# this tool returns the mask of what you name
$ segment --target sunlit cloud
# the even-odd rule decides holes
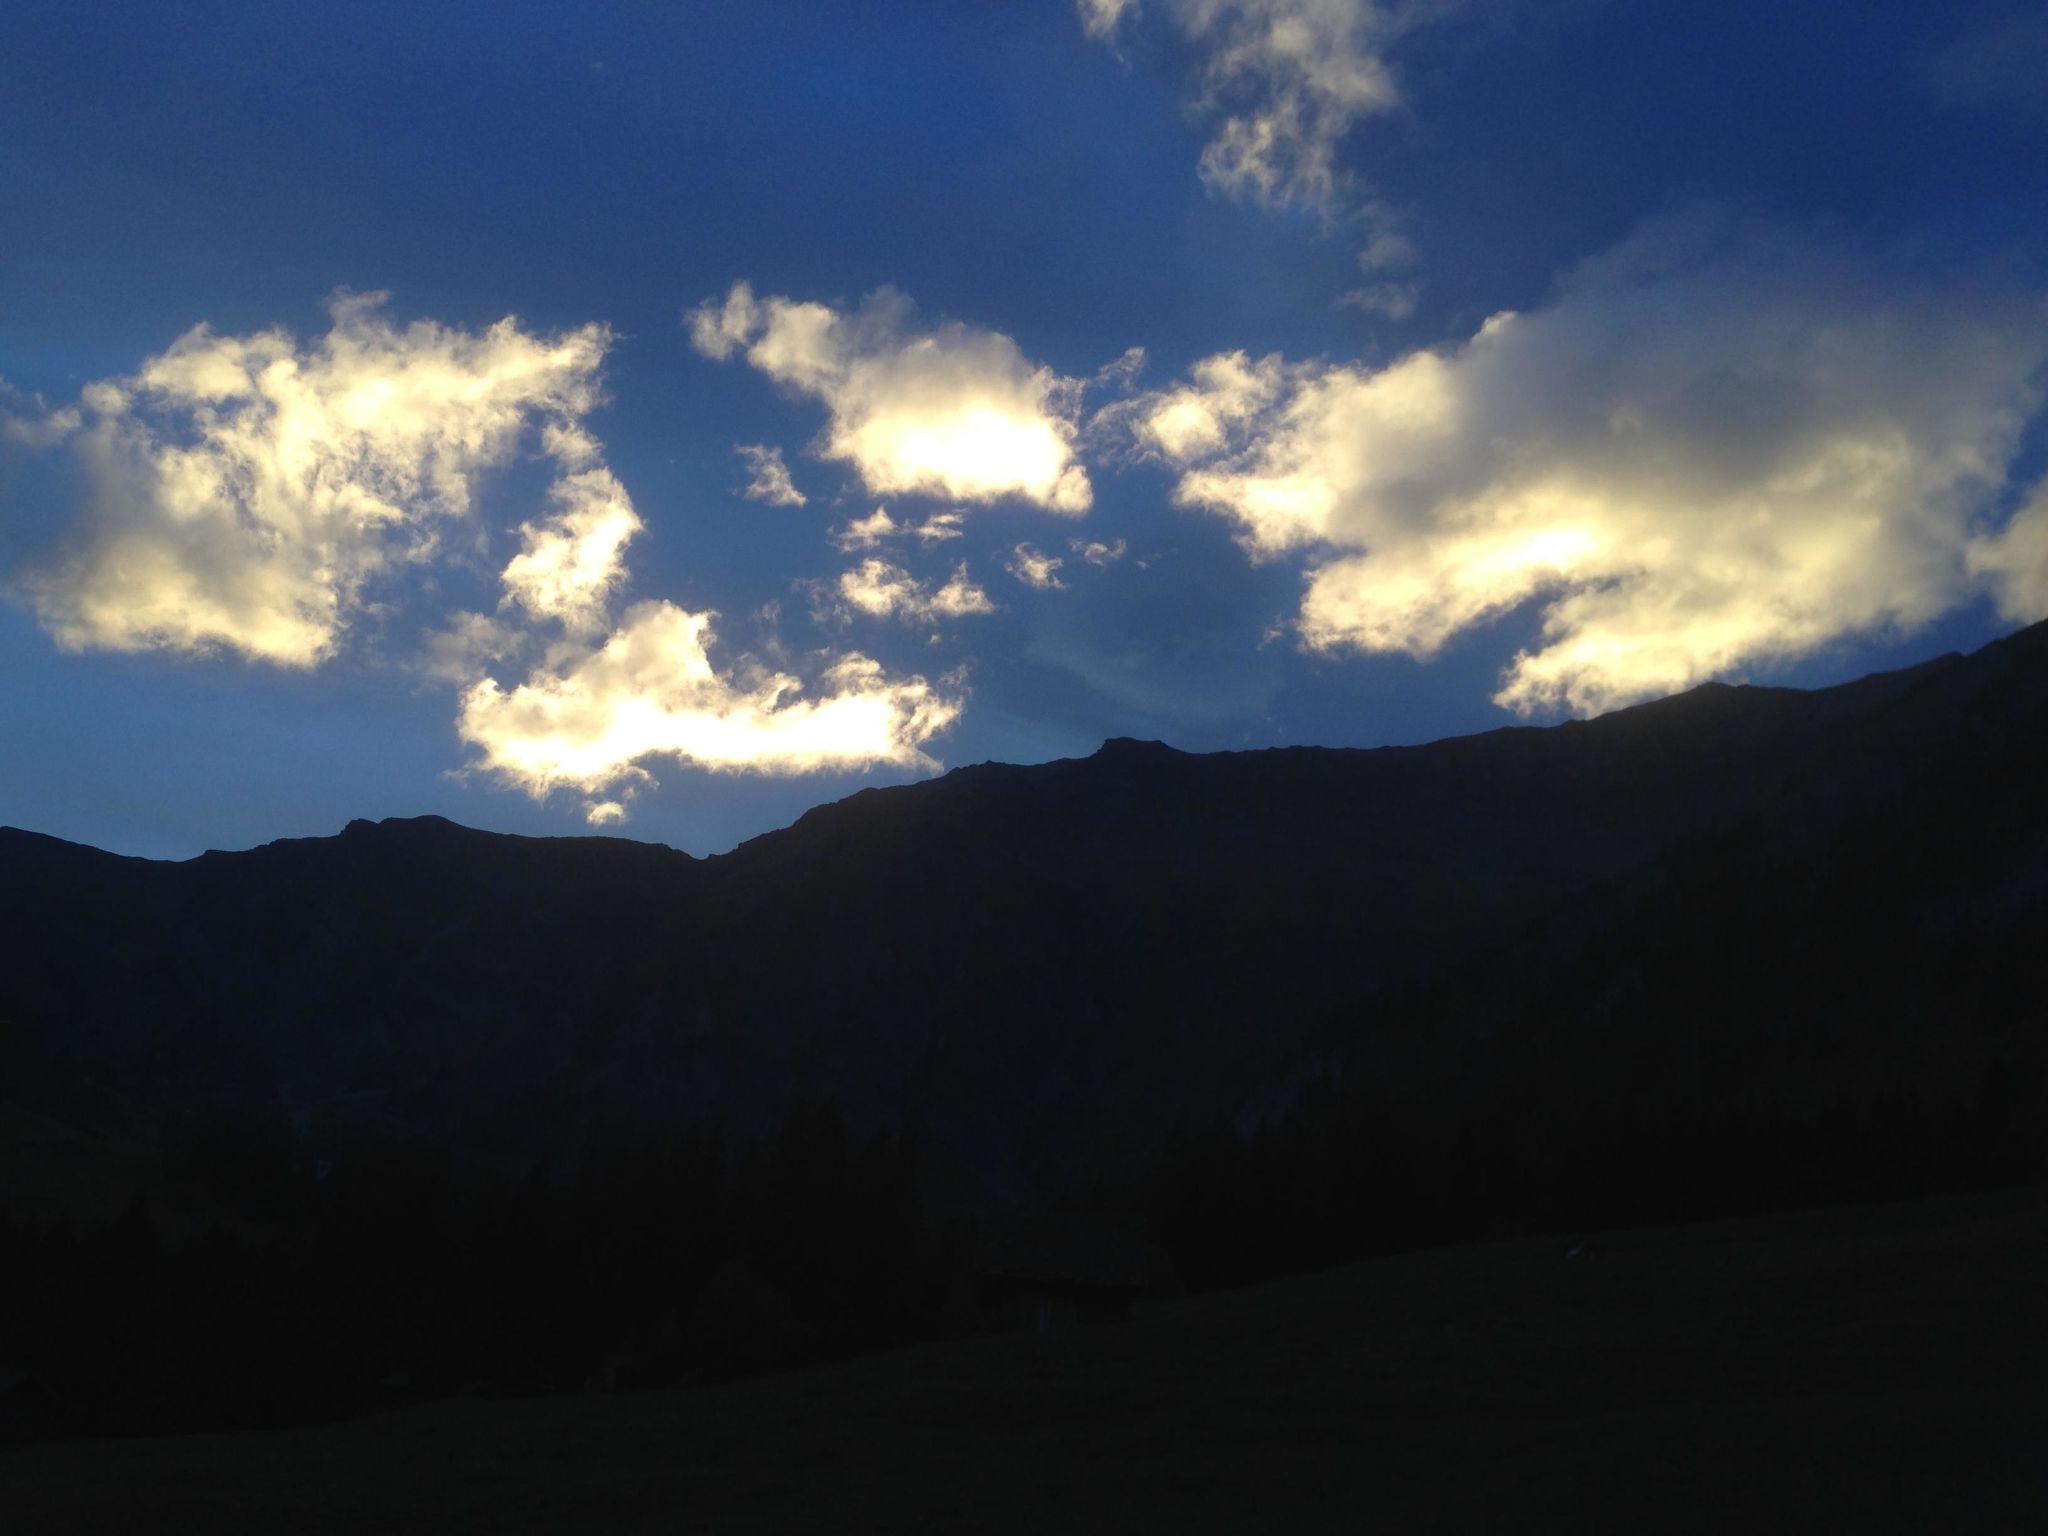
[[[548,518],[521,526],[523,550],[504,567],[505,602],[536,617],[555,620],[574,633],[592,630],[603,623],[609,598],[625,577],[624,546],[643,527],[622,486],[608,470],[597,467],[561,477],[550,489],[555,510]]]
[[[468,516],[476,477],[512,456],[523,428],[536,422],[570,426],[593,407],[608,333],[596,324],[552,337],[529,334],[510,318],[475,334],[426,322],[397,326],[381,313],[382,295],[339,295],[331,302],[328,334],[304,348],[282,328],[234,338],[197,326],[131,376],[94,383],[75,407],[44,424],[71,437],[90,475],[94,496],[83,528],[64,558],[28,579],[37,614],[66,649],[231,651],[284,666],[309,667],[332,654],[372,579],[391,567],[432,557],[441,525]]]
[[[872,549],[910,531],[906,525],[898,523],[884,507],[877,507],[869,516],[852,519],[828,535],[834,546],[844,552]]]
[[[958,565],[945,583],[935,586],[918,580],[905,570],[882,557],[870,557],[854,568],[842,573],[834,587],[817,589],[821,614],[844,618],[854,614],[895,619],[909,623],[928,623],[993,612],[996,607],[984,590],[971,580],[964,563]]]
[[[561,656],[509,691],[486,678],[463,694],[457,723],[462,739],[478,749],[478,768],[539,798],[564,789],[586,796],[586,817],[600,826],[623,819],[629,798],[654,781],[648,763],[670,760],[716,771],[799,773],[886,765],[932,768],[923,746],[959,716],[961,697],[918,676],[891,681],[876,662],[856,653],[829,662],[809,696],[795,675],[741,666],[721,672],[710,660],[712,614],[688,612],[667,601],[649,601],[631,606],[602,645]]]
[[[1070,549],[1079,559],[1092,566],[1105,567],[1121,559],[1127,551],[1126,541],[1120,538],[1110,541],[1075,539],[1070,542]]]
[[[1063,584],[1057,574],[1063,563],[1061,558],[1045,554],[1029,542],[1016,544],[1004,564],[1007,571],[1017,580],[1027,586],[1041,590],[1062,588]]]
[[[749,478],[741,494],[747,499],[775,506],[803,506],[809,500],[795,485],[779,447],[760,445],[739,445],[734,449],[748,469]]]
[[[1383,367],[1221,355],[1196,365],[1187,383],[1144,398],[1134,417],[1139,442],[1178,470],[1177,500],[1230,517],[1254,559],[1300,549],[1310,557],[1297,631],[1307,648],[1434,654],[1449,638],[1535,600],[1543,614],[1540,641],[1512,661],[1496,699],[1510,708],[1597,711],[1868,632],[1919,627],[1963,598],[1977,579],[1996,579],[2016,612],[2038,599],[2029,511],[1997,538],[1977,528],[2003,484],[2022,424],[2039,405],[2048,316],[2040,299],[1966,281],[1935,287],[1891,281],[1850,251],[1704,216],[1665,222],[1576,273],[1546,309],[1493,317],[1464,345],[1410,354]]]
[[[725,360],[743,348],[747,361],[788,390],[823,402],[829,421],[813,451],[852,466],[869,492],[880,495],[928,495],[976,505],[1014,496],[1060,514],[1082,514],[1091,504],[1093,489],[1073,450],[1081,384],[1027,361],[1011,337],[952,321],[929,329],[916,325],[909,300],[885,288],[851,311],[777,297],[758,299],[740,282],[722,300],[708,302],[687,316],[693,342],[706,356]]]
[[[588,427],[609,332],[596,324],[550,338],[529,334],[511,319],[474,334],[423,321],[401,327],[384,317],[381,294],[335,298],[327,335],[305,347],[280,328],[234,338],[198,326],[131,375],[88,385],[77,405],[53,411],[10,390],[3,402],[11,440],[33,446],[73,443],[89,471],[95,497],[71,550],[27,583],[44,626],[67,648],[226,650],[290,667],[311,668],[335,653],[376,578],[411,569],[429,592],[428,567],[450,541],[467,554],[491,542],[473,507],[478,477],[532,447],[553,464],[546,513],[519,525],[494,615],[452,608],[425,635],[409,671],[461,687],[458,727],[480,770],[539,796],[567,786],[586,794],[593,824],[622,821],[635,790],[653,781],[645,761],[678,760],[723,770],[793,773],[874,765],[930,766],[921,746],[959,714],[960,697],[914,678],[894,680],[864,655],[819,656],[810,689],[793,674],[742,661],[720,674],[709,657],[711,615],[645,600],[613,616],[630,579],[625,550],[645,525]],[[961,577],[933,591],[912,584],[905,596],[931,615],[984,611],[988,600]]]
[[[851,519],[827,535],[835,547],[847,553],[874,549],[892,540],[913,538],[921,544],[929,545],[958,539],[964,535],[963,518],[957,513],[935,514],[918,523],[898,521],[885,508],[879,507],[865,518]]]

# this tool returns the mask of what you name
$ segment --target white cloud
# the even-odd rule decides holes
[[[908,531],[904,525],[897,523],[885,507],[877,507],[872,514],[864,518],[850,520],[830,535],[831,542],[842,551],[849,552],[873,548]]]
[[[803,506],[809,500],[794,484],[779,447],[760,445],[737,445],[735,449],[748,468],[749,480],[742,493],[745,498],[776,506]]]
[[[834,546],[846,552],[874,549],[893,539],[911,537],[926,545],[957,539],[963,535],[962,516],[956,513],[935,514],[919,524],[899,522],[884,508],[878,507],[866,518],[852,519],[831,533],[829,537]]]
[[[750,285],[743,281],[734,284],[723,301],[715,303],[709,301],[684,315],[695,349],[707,356],[723,362],[749,342],[762,323],[760,307],[756,304]]]
[[[952,540],[963,536],[962,515],[957,513],[940,513],[931,516],[911,530],[921,543],[930,544]]]
[[[1015,545],[1004,567],[1015,579],[1028,586],[1039,589],[1058,589],[1064,587],[1057,574],[1063,562],[1060,558],[1048,555],[1027,542]]]
[[[523,609],[536,618],[555,620],[572,632],[587,632],[603,625],[609,599],[624,577],[623,549],[642,525],[621,485],[608,470],[597,467],[562,476],[549,491],[557,509],[548,519],[521,526],[523,550],[504,567],[505,604]]]
[[[1341,202],[1349,180],[1337,162],[1337,148],[1359,120],[1395,109],[1402,100],[1385,52],[1402,32],[1446,7],[1373,0],[1166,0],[1162,8],[1182,36],[1204,55],[1198,109],[1219,122],[1200,159],[1202,178],[1218,190],[1273,206],[1299,206],[1330,211]],[[1139,9],[1125,0],[1078,0],[1086,33],[1114,43],[1122,20]]]
[[[709,657],[711,613],[691,613],[663,600],[632,605],[601,647],[573,649],[508,692],[490,678],[478,682],[462,696],[457,729],[480,753],[479,767],[539,798],[566,788],[587,796],[586,816],[596,825],[624,818],[624,800],[652,781],[647,762],[667,758],[712,770],[799,773],[887,764],[931,768],[922,746],[957,717],[962,701],[916,677],[891,681],[876,662],[858,654],[843,656],[824,669],[815,697],[804,697],[801,681],[787,673],[721,674]]]
[[[870,492],[883,495],[931,495],[971,504],[1017,496],[1054,512],[1079,515],[1093,500],[1088,477],[1073,453],[1080,384],[1027,361],[1013,340],[1000,333],[951,321],[928,330],[915,325],[907,299],[882,289],[853,312],[774,296],[758,302],[743,282],[720,301],[707,302],[688,316],[694,344],[707,355],[724,360],[744,345],[748,362],[788,389],[821,400],[830,417],[815,451],[853,466]]]
[[[910,623],[927,623],[992,612],[996,608],[985,592],[969,578],[964,562],[956,567],[948,581],[935,588],[919,581],[902,568],[879,557],[871,557],[841,575],[836,585],[836,606],[841,615],[856,612],[873,617],[895,618]]]
[[[1127,548],[1125,541],[1121,538],[1108,542],[1078,539],[1070,541],[1070,548],[1077,557],[1093,566],[1104,567],[1122,558]]]
[[[421,569],[441,549],[440,530],[470,516],[475,480],[532,440],[556,466],[548,513],[519,527],[520,549],[504,566],[498,615],[455,610],[425,636],[419,672],[464,686],[457,726],[484,770],[539,796],[565,785],[585,792],[593,824],[620,821],[652,758],[779,774],[880,764],[929,765],[921,745],[958,715],[960,700],[914,677],[897,682],[860,654],[821,660],[814,697],[795,676],[746,663],[721,675],[708,658],[711,615],[645,601],[611,617],[627,577],[625,547],[644,525],[583,419],[595,406],[608,331],[596,324],[552,338],[531,336],[510,319],[475,334],[425,322],[399,327],[383,316],[380,295],[333,300],[331,329],[306,348],[281,329],[228,338],[199,326],[130,376],[88,385],[78,407],[23,420],[22,441],[74,440],[97,490],[89,525],[64,562],[30,579],[42,622],[64,646],[201,652],[225,648],[284,665],[310,668],[334,652],[374,578],[403,565]],[[962,578],[917,596],[931,613],[975,612],[987,599]],[[510,689],[488,673],[538,654],[540,663]]]
[[[341,295],[330,302],[331,328],[318,342],[303,348],[282,328],[234,338],[196,327],[129,377],[88,386],[73,436],[95,484],[89,525],[64,560],[29,579],[42,623],[65,648],[231,650],[278,664],[305,668],[332,654],[372,578],[395,564],[424,560],[435,551],[437,525],[468,515],[475,478],[512,455],[523,427],[536,423],[561,428],[565,453],[580,441],[573,424],[593,407],[608,333],[596,324],[550,338],[529,334],[510,318],[476,334],[421,321],[401,328],[381,314],[382,295]]]
[[[1448,638],[1533,599],[1542,602],[1541,640],[1512,663],[1496,698],[1509,707],[1597,711],[1872,630],[1920,626],[1961,598],[1979,572],[2034,569],[2025,518],[1999,544],[1971,534],[1997,493],[2048,359],[2048,306],[1967,281],[1931,288],[1888,280],[1851,252],[1703,216],[1660,225],[1574,275],[1547,309],[1492,318],[1463,346],[1413,353],[1382,368],[1224,354],[1196,366],[1189,384],[1145,398],[1135,417],[1140,442],[1181,470],[1176,499],[1232,517],[1253,557],[1312,552],[1298,631],[1308,647],[1433,654]],[[2032,578],[1998,577],[2023,609]]]

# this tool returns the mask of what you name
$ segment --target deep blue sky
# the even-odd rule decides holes
[[[2048,289],[2048,129],[2031,8],[1893,3],[1473,3],[1387,46],[1404,105],[1342,134],[1339,159],[1413,240],[1419,304],[1399,321],[1336,303],[1359,280],[1356,220],[1226,195],[1197,174],[1214,122],[1194,100],[1205,44],[1178,33],[1165,2],[1127,22],[1120,53],[1086,35],[1071,3],[544,5],[13,4],[0,15],[0,380],[58,407],[92,380],[127,375],[200,321],[229,336],[280,326],[316,338],[332,289],[389,290],[392,315],[474,330],[510,314],[538,333],[604,321],[616,334],[591,428],[644,520],[627,594],[720,611],[732,639],[771,600],[814,643],[794,581],[832,578],[848,564],[825,530],[882,502],[919,514],[943,505],[867,494],[850,468],[805,455],[824,416],[752,369],[694,352],[681,315],[732,285],[844,306],[891,284],[930,322],[956,319],[1008,335],[1032,362],[1080,378],[1142,345],[1153,387],[1222,350],[1367,365],[1467,338],[1488,314],[1549,303],[1563,274],[1662,215],[1708,205],[1878,251],[1933,283],[1991,262],[2018,288]],[[977,510],[928,577],[963,557],[1001,609],[951,628],[938,648],[902,625],[860,627],[851,639],[894,671],[970,665],[972,693],[958,722],[927,746],[945,764],[1083,755],[1109,735],[1157,736],[1189,749],[1409,742],[1511,722],[1490,699],[1503,666],[1538,628],[1533,605],[1461,631],[1434,658],[1309,652],[1271,631],[1300,601],[1301,561],[1249,562],[1226,519],[1172,503],[1173,473],[1162,464],[1088,459],[1096,505],[1073,527],[1021,502]],[[453,726],[450,690],[407,669],[406,649],[438,594],[357,624],[336,658],[305,672],[222,654],[60,650],[18,590],[0,609],[0,820],[128,852],[173,856],[337,829],[346,819],[432,812],[505,831],[581,831],[580,802],[447,775],[472,758]],[[716,851],[856,787],[916,776],[903,768],[784,777],[714,775],[666,760],[621,832]],[[85,492],[67,448],[0,447],[0,564],[19,579],[67,535]],[[2013,624],[1976,595],[1912,632],[1851,633],[1740,675],[1815,684],[1981,642]],[[1125,558],[1056,592],[1031,593],[1001,573],[1005,549],[1080,535],[1128,543]],[[780,444],[810,506],[769,508],[740,499],[735,443]],[[481,481],[477,518],[500,533],[536,513],[541,472],[517,465]],[[2038,420],[1993,501],[2013,507],[2044,467]]]

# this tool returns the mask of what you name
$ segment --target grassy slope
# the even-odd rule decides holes
[[[1044,1341],[1018,1336],[940,1345],[717,1390],[518,1401],[450,1401],[364,1421],[268,1435],[20,1446],[0,1450],[0,1528],[15,1536],[48,1531],[575,1532],[1479,1530],[2048,1530],[2048,1196],[2014,1194],[1615,1234],[1592,1261],[1566,1262],[1557,1241],[1525,1241],[1412,1255],[1249,1291],[1155,1305],[1129,1327]]]

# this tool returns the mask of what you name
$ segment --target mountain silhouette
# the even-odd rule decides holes
[[[262,1109],[311,1142],[355,1128],[421,1139],[489,1164],[559,1163],[626,1127],[714,1124],[745,1133],[805,1102],[832,1101],[856,1129],[911,1130],[980,1194],[1013,1199],[1142,1163],[1179,1125],[1274,1122],[1332,1083],[1489,1096],[1708,1084],[1726,1095],[1851,1093],[1874,1072],[1938,1077],[2030,1104],[2043,1083],[2039,955],[2048,952],[2048,627],[2035,626],[1981,650],[1819,691],[1718,685],[1585,721],[1375,750],[1297,748],[1205,755],[1119,738],[1083,760],[965,767],[921,784],[863,791],[712,859],[615,838],[527,838],[474,831],[435,817],[351,823],[340,833],[168,863],[121,857],[16,829],[0,829],[0,1021],[9,1081],[0,1096],[72,1122],[131,1126],[199,1108]]]

